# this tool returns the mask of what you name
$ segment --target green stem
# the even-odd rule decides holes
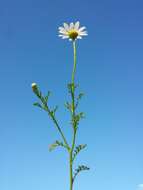
[[[73,188],[73,174],[72,161],[72,154],[71,150],[69,155],[69,159],[70,173],[70,190],[74,189]]]
[[[58,124],[57,119],[56,121],[55,117],[51,116],[58,130],[61,135],[61,137],[62,137],[65,144],[68,150],[69,150],[69,146],[65,137],[61,129]]]
[[[45,107],[47,109],[45,109],[49,114],[51,118],[55,124],[55,125],[61,136],[68,150],[70,149],[70,148],[64,135],[56,119],[51,113],[48,106],[46,104]]]
[[[74,85],[74,79],[76,68],[76,43],[77,42],[73,41],[73,47],[74,59],[74,63],[72,75],[72,82]]]
[[[75,144],[76,136],[76,128],[75,124],[76,126],[75,119],[75,92],[74,94],[75,89],[74,80],[76,68],[76,44],[74,40],[73,42],[73,46],[74,62],[72,74],[72,87],[71,91],[72,103],[72,112],[73,128],[73,136],[71,148],[69,156],[70,158],[69,157],[70,173],[70,190],[73,190],[73,152]]]

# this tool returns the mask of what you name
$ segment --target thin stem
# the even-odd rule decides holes
[[[75,144],[76,136],[76,130],[75,115],[75,92],[74,94],[75,88],[74,80],[76,68],[76,44],[74,40],[73,42],[73,46],[74,62],[72,74],[72,86],[71,90],[72,106],[72,113],[73,129],[73,136],[72,143],[69,156],[70,156],[69,163],[70,161],[69,165],[70,163],[70,190],[73,190],[73,152]]]
[[[72,75],[72,83],[74,83],[74,80],[76,68],[76,43],[77,42],[73,41],[73,47],[74,59],[74,63]]]
[[[69,146],[65,137],[60,127],[59,126],[58,122],[57,121],[54,116],[51,116],[58,130],[62,137],[64,142],[66,145],[69,151]]]
[[[72,154],[71,150],[69,155],[69,159],[70,173],[70,190],[74,189],[73,188],[73,174],[72,161]]]
[[[64,135],[55,117],[53,116],[55,115],[52,115],[47,105],[45,105],[46,110],[49,114],[55,124],[55,125],[59,132],[68,150],[70,149],[70,148]]]

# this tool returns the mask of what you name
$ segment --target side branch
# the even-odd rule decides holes
[[[36,84],[33,88],[32,86],[33,91],[40,100],[42,104],[38,103],[39,102],[34,103],[34,105],[39,107],[47,112],[48,112],[49,115],[55,125],[55,126],[59,132],[63,140],[68,151],[70,150],[70,148],[66,139],[62,130],[59,125],[57,120],[55,116],[55,113],[57,109],[57,106],[54,110],[50,110],[47,103],[48,103],[48,100],[50,93],[49,91],[48,94],[46,97],[42,96],[42,94],[38,88],[38,87]]]

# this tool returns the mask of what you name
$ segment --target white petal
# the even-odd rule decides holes
[[[64,27],[60,27],[57,29],[61,30],[65,30],[65,28]]]
[[[82,37],[81,36],[77,36],[77,39],[82,39]]]
[[[81,27],[81,29],[80,27],[78,31],[80,32],[84,30],[85,29],[87,28],[85,27]]]
[[[81,34],[85,34],[86,33],[87,35],[87,31],[82,31],[77,33]]]
[[[70,37],[67,36],[63,36],[62,39],[66,39]]]
[[[62,37],[65,36],[61,34],[57,36]]]
[[[66,33],[67,32],[64,28],[63,30],[59,30],[59,32],[65,32]]]
[[[87,36],[89,34],[85,33],[80,33],[81,36]]]
[[[79,29],[80,22],[78,21],[77,21],[74,26],[74,29],[77,30]]]
[[[59,33],[66,35],[67,35],[67,32],[65,31],[59,31]]]
[[[70,27],[68,28],[73,29],[74,28],[74,24],[72,23],[70,23]]]
[[[65,30],[69,30],[69,25],[66,23],[62,24],[64,25]]]
[[[62,28],[58,30],[60,31],[58,32],[66,32],[64,33],[68,32],[63,28]]]

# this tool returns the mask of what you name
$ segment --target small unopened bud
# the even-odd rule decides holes
[[[38,96],[39,96],[39,91],[38,87],[36,83],[32,83],[31,86],[34,93]]]
[[[37,88],[37,84],[36,83],[32,83],[31,86],[33,91],[35,91]]]

